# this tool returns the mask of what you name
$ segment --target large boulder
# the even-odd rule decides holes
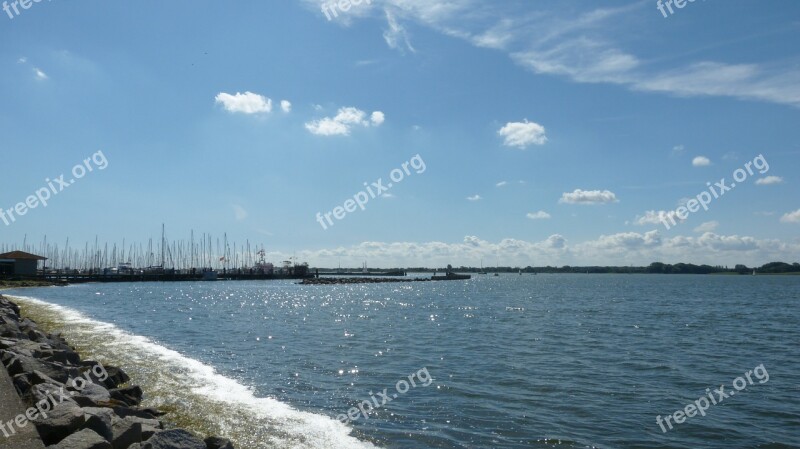
[[[141,418],[155,420],[157,417],[166,415],[165,413],[151,408],[129,407],[114,407],[113,409],[117,416],[124,418],[128,416],[133,416]]]
[[[85,421],[84,428],[91,429],[111,443],[114,437],[113,428],[113,422],[115,415],[111,409],[105,408],[85,407],[83,408]]]
[[[138,386],[134,385],[134,386],[122,388],[117,388],[109,390],[112,399],[114,399],[124,403],[130,406],[135,406],[141,403],[143,396],[143,390]]]
[[[5,366],[11,376],[24,373],[29,374],[38,371],[51,378],[61,383],[65,383],[71,378],[77,377],[81,374],[78,369],[74,367],[69,367],[56,363],[36,359],[36,358],[20,354],[16,354],[12,360]]]
[[[213,437],[213,436],[205,439],[204,441],[207,449],[234,449],[233,443],[229,440],[224,438],[218,437]]]
[[[80,390],[71,392],[73,398],[81,407],[92,407],[110,400],[111,399],[111,395],[107,389],[102,386],[92,383],[86,383],[80,386],[84,387]]]
[[[142,444],[142,449],[207,449],[206,444],[200,439],[187,431],[178,429],[159,432]]]
[[[114,449],[124,449],[129,447],[133,444],[141,442],[144,438],[142,432],[142,423],[137,421],[133,417],[120,418],[115,415],[112,419],[112,432],[113,430],[112,444]]]
[[[69,403],[76,404],[65,387],[58,384],[42,383],[31,387],[29,391],[25,394],[24,399],[33,406],[41,402],[42,402],[42,408],[45,408],[44,403],[49,403],[48,408],[53,408],[56,404]]]
[[[47,449],[112,449],[112,445],[108,441],[98,434],[90,429],[84,429],[67,437],[58,443],[47,447]]]
[[[52,445],[59,442],[82,427],[85,423],[85,415],[83,410],[74,403],[70,402],[66,402],[56,405],[52,410],[44,412],[46,416],[38,415],[33,421],[43,441],[47,445]]]

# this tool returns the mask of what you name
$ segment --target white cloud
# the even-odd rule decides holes
[[[606,190],[601,191],[599,190],[585,191],[580,189],[576,189],[572,192],[567,192],[563,193],[559,203],[588,205],[597,204],[605,204],[618,202],[618,200],[613,192]]]
[[[249,213],[240,205],[236,204],[232,204],[231,206],[234,212],[234,214],[236,221],[242,221],[246,219],[249,215]]]
[[[693,166],[698,167],[709,166],[711,163],[710,159],[704,156],[698,156],[693,159],[692,164]]]
[[[760,178],[754,183],[757,185],[770,185],[783,183],[783,178],[778,176],[765,176],[767,177]]]
[[[286,100],[282,100],[280,103],[281,108],[284,113],[288,113],[291,112],[292,108],[292,104],[290,101]]]
[[[367,113],[358,108],[350,107],[340,108],[335,117],[326,117],[320,120],[316,120],[306,123],[306,129],[311,133],[320,136],[348,136],[354,126],[361,126],[365,127],[372,126],[380,126],[384,121],[384,114],[380,111],[373,112],[369,120],[366,119]]]
[[[683,145],[677,145],[673,147],[672,152],[673,155],[682,154],[685,150],[685,146]]]
[[[780,221],[784,223],[800,223],[800,209],[798,209],[798,210],[784,214],[781,218]]]
[[[371,115],[370,120],[374,126],[380,126],[385,120],[385,115],[383,112],[379,111],[374,111]]]
[[[715,231],[718,227],[720,222],[716,221],[708,221],[710,222],[705,222],[693,229],[694,232],[703,234],[703,233]]]
[[[349,135],[354,126],[368,127],[371,126],[379,126],[384,122],[385,116],[381,111],[376,111],[371,114],[370,120],[366,120],[366,112],[354,107],[345,107],[339,109],[335,117],[326,117],[322,119],[309,122],[305,124],[306,129],[313,134],[322,136],[345,135]]]
[[[641,226],[656,224],[662,224],[665,221],[670,224],[673,220],[677,222],[683,221],[677,215],[675,211],[658,211],[650,210],[645,212],[645,215],[641,216],[636,215],[633,224]]]
[[[25,57],[20,57],[17,61],[17,63],[22,64],[26,63],[27,62],[27,58]]]
[[[34,68],[33,71],[34,69],[35,76],[37,80],[44,80],[48,79],[48,77],[43,71],[38,68]]]
[[[264,96],[247,91],[243,94],[238,92],[234,95],[222,92],[215,97],[215,102],[223,105],[224,109],[232,113],[236,113],[253,114],[266,112],[267,113],[271,112],[272,108],[272,100]]]
[[[349,135],[350,129],[347,125],[336,121],[330,118],[323,118],[325,119],[309,122],[305,124],[306,129],[313,134],[322,136],[345,135]]]
[[[507,181],[501,181],[496,184],[496,187],[503,187],[509,184],[508,183]]]
[[[774,261],[795,261],[800,253],[800,243],[733,235],[718,235],[710,232],[695,236],[662,237],[657,230],[644,233],[629,232],[609,235],[602,235],[595,239],[572,243],[557,233],[541,241],[529,241],[507,238],[494,242],[483,240],[475,236],[465,236],[461,242],[452,243],[439,241],[419,242],[383,242],[369,241],[345,247],[298,251],[296,255],[302,261],[308,261],[312,267],[336,267],[341,257],[342,265],[357,266],[366,259],[374,267],[420,266],[479,265],[480,259],[491,260],[498,258],[511,266],[550,266],[631,265],[645,266],[655,261],[669,263],[688,262],[686,263],[733,266],[738,263],[755,266]],[[268,260],[286,260],[294,254],[270,252]]]
[[[532,220],[546,219],[550,219],[551,215],[544,211],[541,211],[541,210],[534,213],[533,212],[529,213],[526,214],[526,217]]]
[[[545,128],[539,124],[525,120],[524,122],[509,122],[498,131],[498,134],[504,137],[504,146],[517,147],[522,149],[526,148],[530,145],[542,145],[547,142],[547,138],[545,134]]]
[[[477,195],[467,197],[466,199],[469,201],[478,201],[482,199],[482,197],[481,196],[476,194]]]

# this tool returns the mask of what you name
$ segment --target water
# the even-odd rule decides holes
[[[365,447],[404,448],[779,448],[800,447],[800,276],[540,275],[479,276],[467,281],[305,287],[288,281],[248,282],[108,284],[19,290],[8,293],[29,298],[22,301],[39,320],[64,329],[66,336],[88,356],[122,365],[147,392],[147,404],[169,409],[176,423],[202,432],[221,433],[234,438],[241,448],[342,448]],[[731,392],[733,380],[762,364],[769,377],[763,384],[752,374],[753,384],[700,414],[663,433],[655,418],[675,413],[724,383]],[[364,400],[381,402],[384,389],[391,401],[347,424],[336,419]]]

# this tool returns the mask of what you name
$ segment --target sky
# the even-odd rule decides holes
[[[50,0],[23,4],[5,1],[0,16],[0,161],[0,244],[7,248],[34,242],[79,246],[97,240],[111,245],[160,239],[162,223],[170,240],[205,234],[241,244],[263,245],[274,262],[292,255],[315,266],[360,266],[364,260],[372,267],[466,265],[646,265],[652,262],[726,265],[800,261],[800,3],[794,0],[598,1],[363,0],[357,3],[308,0],[212,2],[206,1],[135,2]]]

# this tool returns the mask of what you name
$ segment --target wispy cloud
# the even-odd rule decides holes
[[[416,50],[411,43],[409,36],[406,30],[398,21],[393,12],[386,8],[385,12],[388,29],[384,31],[383,37],[385,41],[390,48],[402,51],[407,49],[413,53],[417,51]]]
[[[477,195],[470,196],[466,198],[469,201],[476,202],[474,201],[479,201],[483,198],[480,195],[476,194]]]
[[[249,215],[249,214],[241,205],[237,204],[232,204],[231,206],[234,212],[234,214],[236,221],[242,221],[246,219]]]
[[[698,226],[694,228],[694,232],[702,234],[715,231],[719,226],[719,221],[708,221],[710,222],[705,222]]]
[[[551,215],[549,213],[539,210],[541,211],[526,213],[526,217],[532,220],[550,219]]]
[[[695,167],[702,167],[711,165],[711,163],[710,159],[704,156],[696,156],[692,161],[692,165]]]
[[[463,39],[478,47],[497,49],[506,53],[517,63],[537,74],[561,76],[579,83],[606,83],[622,85],[632,90],[660,93],[683,97],[698,96],[720,96],[776,103],[800,107],[800,74],[790,61],[755,63],[733,63],[708,60],[696,60],[669,67],[656,63],[647,55],[638,55],[624,48],[615,30],[622,21],[634,22],[648,2],[635,2],[618,8],[598,7],[576,16],[572,8],[558,8],[551,4],[535,3],[536,9],[524,8],[513,2],[488,4],[474,0],[384,0],[384,10],[389,28],[383,36],[391,48],[414,50],[407,33],[399,21],[412,21],[450,36]]]
[[[34,68],[33,71],[34,69],[35,76],[37,80],[44,80],[48,79],[48,78],[47,74],[40,69],[38,68]]]

